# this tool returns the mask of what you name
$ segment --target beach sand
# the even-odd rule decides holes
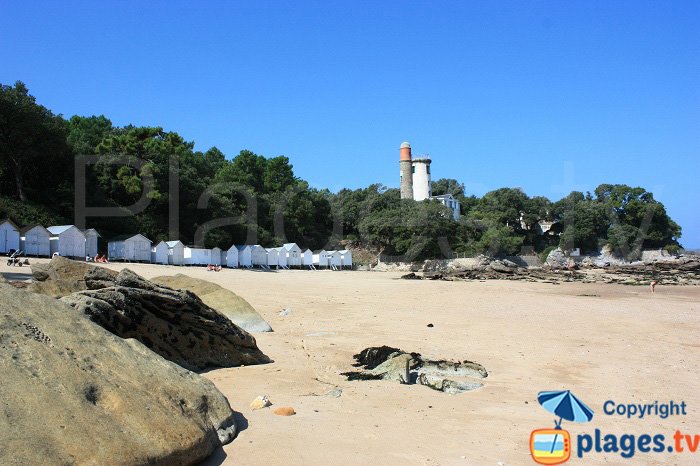
[[[645,286],[563,283],[558,285],[520,281],[457,282],[400,280],[398,273],[309,271],[258,272],[228,269],[218,273],[200,268],[129,264],[130,268],[145,277],[182,273],[216,282],[247,299],[276,331],[254,335],[260,348],[275,361],[266,365],[215,370],[205,373],[228,398],[233,408],[239,412],[239,437],[212,458],[207,464],[244,465],[300,464],[309,465],[381,464],[464,465],[530,465],[529,439],[532,429],[554,427],[554,416],[540,407],[535,398],[539,391],[569,389],[595,411],[592,423],[580,424],[564,421],[562,427],[571,433],[575,453],[576,436],[600,429],[603,434],[664,434],[669,445],[676,430],[700,435],[700,377],[697,365],[700,355],[700,287],[657,287],[655,295]],[[423,386],[384,381],[347,381],[338,373],[352,370],[352,355],[369,346],[387,345],[421,353],[426,358],[476,361],[490,372],[482,389],[450,396]],[[686,402],[688,415],[637,419],[603,414],[603,404],[608,399],[617,403]],[[617,453],[588,453],[583,459],[571,458],[579,464],[698,464],[698,453],[641,453],[627,461]],[[268,395],[274,406],[254,412],[247,406],[257,395]],[[290,417],[275,416],[273,408],[291,406],[297,414]],[[341,397],[325,395],[336,387],[342,389]],[[2,263],[2,272],[29,272],[5,267]]]

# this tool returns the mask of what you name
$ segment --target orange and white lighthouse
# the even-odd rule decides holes
[[[407,142],[403,142],[400,147],[400,195],[401,199],[413,199],[413,172],[411,148],[410,144]]]

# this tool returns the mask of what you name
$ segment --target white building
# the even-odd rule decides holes
[[[349,250],[340,250],[339,252],[341,256],[341,264],[343,268],[347,268],[352,269],[353,264],[352,259],[352,252]]]
[[[305,267],[310,267],[314,265],[313,258],[313,253],[314,252],[309,249],[307,249],[303,251],[302,256],[302,265]]]
[[[287,266],[292,267],[300,267],[302,264],[302,251],[296,243],[287,243],[282,246],[282,250],[286,257]]]
[[[329,267],[334,268],[341,268],[342,266],[342,256],[340,252],[341,251],[333,250],[327,252],[328,264]]]
[[[185,246],[184,251],[184,265],[207,265],[211,264],[212,255],[212,251],[210,249],[193,247],[194,246]]]
[[[215,247],[211,249],[211,260],[210,264],[214,265],[221,266],[223,262],[222,259],[222,251],[219,247]]]
[[[124,261],[147,262],[151,262],[151,254],[152,244],[151,240],[140,234],[130,234],[118,236],[112,239],[108,242],[108,257],[110,261],[114,261],[119,260]]]
[[[458,220],[460,216],[460,209],[461,203],[450,194],[443,194],[443,195],[434,196],[431,198],[437,200],[445,206],[452,211],[454,220]]]
[[[51,233],[44,227],[40,225],[35,225],[33,226],[29,226],[21,230],[20,235],[20,248],[29,256],[50,256],[50,241]]]
[[[46,229],[51,233],[50,244],[50,254],[58,253],[61,256],[85,259],[86,253],[85,247],[86,245],[86,238],[82,231],[73,225],[64,225],[60,226],[51,226]],[[149,258],[150,256],[150,246],[149,248]]]
[[[244,245],[235,246],[238,252],[238,264],[240,267],[244,267],[248,268],[253,266],[252,259],[252,252],[250,246]]]
[[[313,265],[318,268],[327,268],[329,265],[328,252],[324,250],[320,250],[313,253]]]
[[[98,232],[94,229],[87,229],[82,231],[86,239],[86,244],[85,248],[86,252],[86,256],[88,255],[93,258],[97,255],[98,251],[98,239],[100,236]]]
[[[5,219],[0,225],[0,253],[6,253],[12,249],[16,251],[20,249],[20,228],[15,223],[8,219]]]
[[[282,248],[266,248],[267,256],[267,265],[270,267],[281,268],[279,267],[286,268],[286,255],[282,252]]]
[[[169,248],[166,242],[160,241],[156,246],[152,247],[151,254],[151,262],[155,264],[161,264],[166,265],[168,264]]]
[[[173,265],[184,265],[184,245],[181,241],[177,240],[175,241],[167,241],[166,244],[168,247],[168,264]]]
[[[263,267],[263,268],[268,266],[267,252],[266,249],[259,245],[250,246],[251,254],[251,262],[253,266]],[[240,250],[239,252],[239,261],[240,259]]]

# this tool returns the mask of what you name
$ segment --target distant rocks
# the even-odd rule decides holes
[[[185,289],[197,295],[205,304],[221,313],[228,318],[235,324],[249,332],[271,332],[272,328],[248,302],[233,292],[213,283],[181,274],[171,276],[163,276],[155,277],[150,281],[175,289]]]
[[[103,288],[80,291],[61,298],[63,302],[112,333],[121,337],[137,339],[147,347],[165,358],[190,370],[199,371],[214,367],[227,367],[265,363],[270,361],[257,347],[254,337],[233,323],[223,315],[205,304],[194,293],[184,290],[175,290],[146,280],[125,268],[114,278],[113,285]]]
[[[230,442],[236,434],[234,414],[226,399],[211,382],[162,358],[134,339],[122,339],[97,325],[63,303],[49,297],[0,284],[0,402],[3,414],[0,418],[0,464],[56,464],[187,465],[200,463],[224,443]],[[131,312],[129,303],[135,303],[134,310],[147,305],[139,296],[118,291],[124,284],[113,287],[124,304],[118,306],[129,319],[139,320],[138,312]],[[145,317],[135,327],[159,324]],[[151,312],[156,313],[159,306],[151,305]],[[112,319],[119,320],[120,315],[112,314]]]

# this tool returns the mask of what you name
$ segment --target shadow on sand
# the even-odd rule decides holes
[[[211,456],[204,461],[200,463],[200,466],[220,466],[224,462],[227,457],[227,455],[222,447],[220,447],[213,452]],[[242,413],[234,411],[234,417],[236,424],[237,428],[237,432],[236,437],[232,442],[236,442],[241,434],[241,432],[245,431],[248,427],[248,421]]]

